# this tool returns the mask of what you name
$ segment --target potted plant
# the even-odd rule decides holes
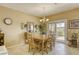
[[[40,23],[39,28],[40,33],[42,34],[46,34],[47,30],[47,28],[46,23]]]

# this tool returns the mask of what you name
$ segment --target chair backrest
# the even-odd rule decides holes
[[[28,41],[29,44],[33,44],[34,43],[32,35],[32,33],[27,33],[27,37]]]
[[[24,32],[24,39],[27,39],[27,32]]]
[[[48,34],[48,39],[54,42],[55,41],[55,37],[54,34]]]

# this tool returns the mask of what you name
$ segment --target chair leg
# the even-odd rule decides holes
[[[28,51],[29,53],[31,49],[29,45],[29,49]]]
[[[50,45],[50,51],[52,51],[52,42]]]
[[[44,52],[44,43],[42,43],[42,56]]]
[[[35,48],[33,48],[33,56],[35,53]]]
[[[46,46],[46,52],[48,55],[48,48]]]

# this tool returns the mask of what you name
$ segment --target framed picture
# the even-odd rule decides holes
[[[73,20],[69,20],[69,28],[72,29],[79,29],[79,19],[75,19]]]
[[[38,32],[39,30],[39,25],[35,24],[34,27],[34,32]]]
[[[27,31],[30,32],[34,32],[34,23],[32,22],[27,22]]]

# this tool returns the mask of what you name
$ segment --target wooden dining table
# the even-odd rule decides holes
[[[37,35],[33,35],[33,37],[32,37],[34,41],[35,41],[40,45],[41,43],[41,47],[40,47],[43,55],[44,51],[45,42],[49,39],[48,38],[46,35],[39,35],[41,34]]]

